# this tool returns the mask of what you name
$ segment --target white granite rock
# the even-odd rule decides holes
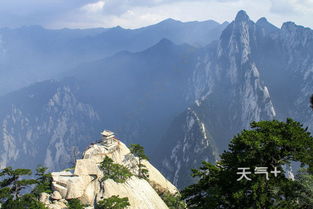
[[[44,203],[45,205],[49,205],[50,203],[50,195],[46,193],[41,193],[40,197],[39,201],[40,199],[40,202]]]
[[[126,145],[116,139],[114,139],[110,146],[106,146],[101,143],[93,144],[84,152],[83,159],[77,160],[74,171],[52,172],[52,178],[53,180],[52,185],[53,193],[50,198],[54,200],[52,204],[48,201],[50,197],[46,195],[42,195],[42,201],[51,209],[61,209],[66,206],[65,200],[70,199],[77,198],[81,200],[83,204],[87,204],[92,208],[95,202],[113,195],[118,195],[121,197],[128,197],[131,206],[127,209],[168,209],[168,208],[161,198],[147,181],[134,176],[129,179],[124,183],[117,183],[110,179],[103,182],[100,181],[103,176],[103,172],[99,169],[99,165],[103,160],[105,156],[109,157],[116,163],[126,166],[134,174],[138,174],[138,159],[132,155]],[[176,187],[169,182],[160,172],[147,161],[142,162],[145,164],[149,172],[149,180],[151,184],[156,185],[161,188],[174,194],[178,191]]]
[[[56,200],[61,200],[62,198],[61,194],[57,191],[54,191],[51,196],[51,199]]]

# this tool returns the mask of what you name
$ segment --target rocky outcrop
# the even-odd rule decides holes
[[[116,138],[114,138],[108,143],[103,141],[90,145],[83,155],[83,158],[76,161],[75,168],[70,170],[52,173],[53,180],[52,185],[53,193],[50,195],[42,195],[41,201],[46,204],[48,208],[55,209],[55,208],[60,209],[65,207],[66,200],[78,198],[84,204],[88,205],[92,208],[96,202],[114,195],[128,198],[130,204],[129,209],[166,209],[168,208],[161,198],[151,185],[156,186],[173,194],[178,192],[177,188],[170,183],[158,170],[147,161],[144,162],[149,172],[149,180],[141,179],[136,176],[138,172],[138,160],[123,143]],[[99,167],[105,156],[110,157],[115,163],[123,165],[129,169],[134,175],[124,183],[120,183],[114,182],[111,178],[103,182],[99,180],[103,177],[103,173]]]

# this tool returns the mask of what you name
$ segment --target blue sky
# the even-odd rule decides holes
[[[126,28],[136,28],[157,23],[167,18],[171,18],[183,21],[205,20],[212,19],[219,22],[232,21],[239,10],[246,10],[251,19],[255,21],[261,17],[265,16],[268,20],[280,28],[282,22],[293,21],[297,24],[313,28],[313,0],[0,0],[0,27],[16,27],[24,25],[40,25],[49,28],[65,28],[63,27],[73,28],[111,27],[119,25]]]

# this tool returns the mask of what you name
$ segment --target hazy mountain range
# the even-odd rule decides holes
[[[39,27],[31,27],[15,29],[0,29],[0,57],[1,61],[0,80],[0,89],[5,86],[0,99],[0,137],[0,165],[27,166],[34,167],[41,162],[52,169],[62,169],[68,167],[77,156],[79,150],[83,150],[99,133],[103,129],[110,129],[116,132],[118,137],[128,143],[139,143],[144,145],[151,159],[175,185],[182,187],[191,182],[190,169],[199,166],[202,160],[216,161],[232,137],[241,130],[249,127],[249,123],[253,121],[276,119],[285,120],[288,116],[300,121],[309,127],[313,121],[308,100],[313,91],[313,30],[289,22],[285,23],[279,29],[263,18],[254,23],[244,11],[240,11],[233,22],[221,24],[212,21],[183,23],[170,19],[149,27],[133,30],[128,30],[120,28],[104,29],[50,31]],[[29,87],[22,87],[32,83]],[[44,81],[53,78],[57,79]]]
[[[177,44],[187,43],[196,46],[203,46],[218,38],[223,29],[227,26],[227,22],[220,24],[214,21],[194,22],[189,22],[185,23],[171,19],[167,19],[159,23],[146,27],[132,30],[119,27],[111,28],[100,28],[80,30],[76,29],[48,30],[38,26],[31,26],[13,29],[9,28],[4,28],[0,29],[0,95],[1,95],[36,82],[56,77],[60,77],[65,72],[85,62],[90,62],[98,60],[124,50],[135,52],[141,51],[158,43],[161,39],[165,38],[170,40]]]

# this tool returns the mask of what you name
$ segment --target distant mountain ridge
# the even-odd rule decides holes
[[[3,128],[0,132],[1,139],[4,143],[0,147],[3,152],[0,165],[20,166],[22,159],[31,158],[33,166],[44,162],[49,168],[60,170],[71,162],[73,150],[81,150],[95,137],[91,133],[97,133],[97,129],[104,126],[117,132],[123,138],[127,135],[128,143],[135,142],[143,144],[149,153],[167,128],[171,118],[185,109],[194,98],[186,98],[187,93],[188,79],[191,75],[192,67],[195,62],[193,54],[196,49],[187,45],[177,46],[168,40],[163,39],[156,45],[142,52],[134,53],[126,52],[117,54],[113,56],[96,62],[88,63],[77,68],[70,73],[68,78],[57,81],[44,81],[1,97],[0,102],[0,120]],[[30,148],[35,153],[32,157],[28,157]],[[26,142],[31,140],[36,146]],[[80,140],[84,138],[84,143]]]
[[[189,22],[185,23],[178,21],[168,19],[154,25],[132,30],[119,27],[109,28],[79,29],[67,29],[53,30],[45,29],[39,26],[30,26],[13,29],[7,28],[0,28],[0,95],[2,95],[16,89],[24,87],[32,83],[53,78],[85,62],[95,61],[114,54],[120,51],[126,50],[132,52],[141,51],[154,45],[164,38],[168,39],[178,44],[186,43],[200,46],[205,45],[218,38],[223,29],[227,26],[227,22],[220,24],[214,21],[194,22]]]

